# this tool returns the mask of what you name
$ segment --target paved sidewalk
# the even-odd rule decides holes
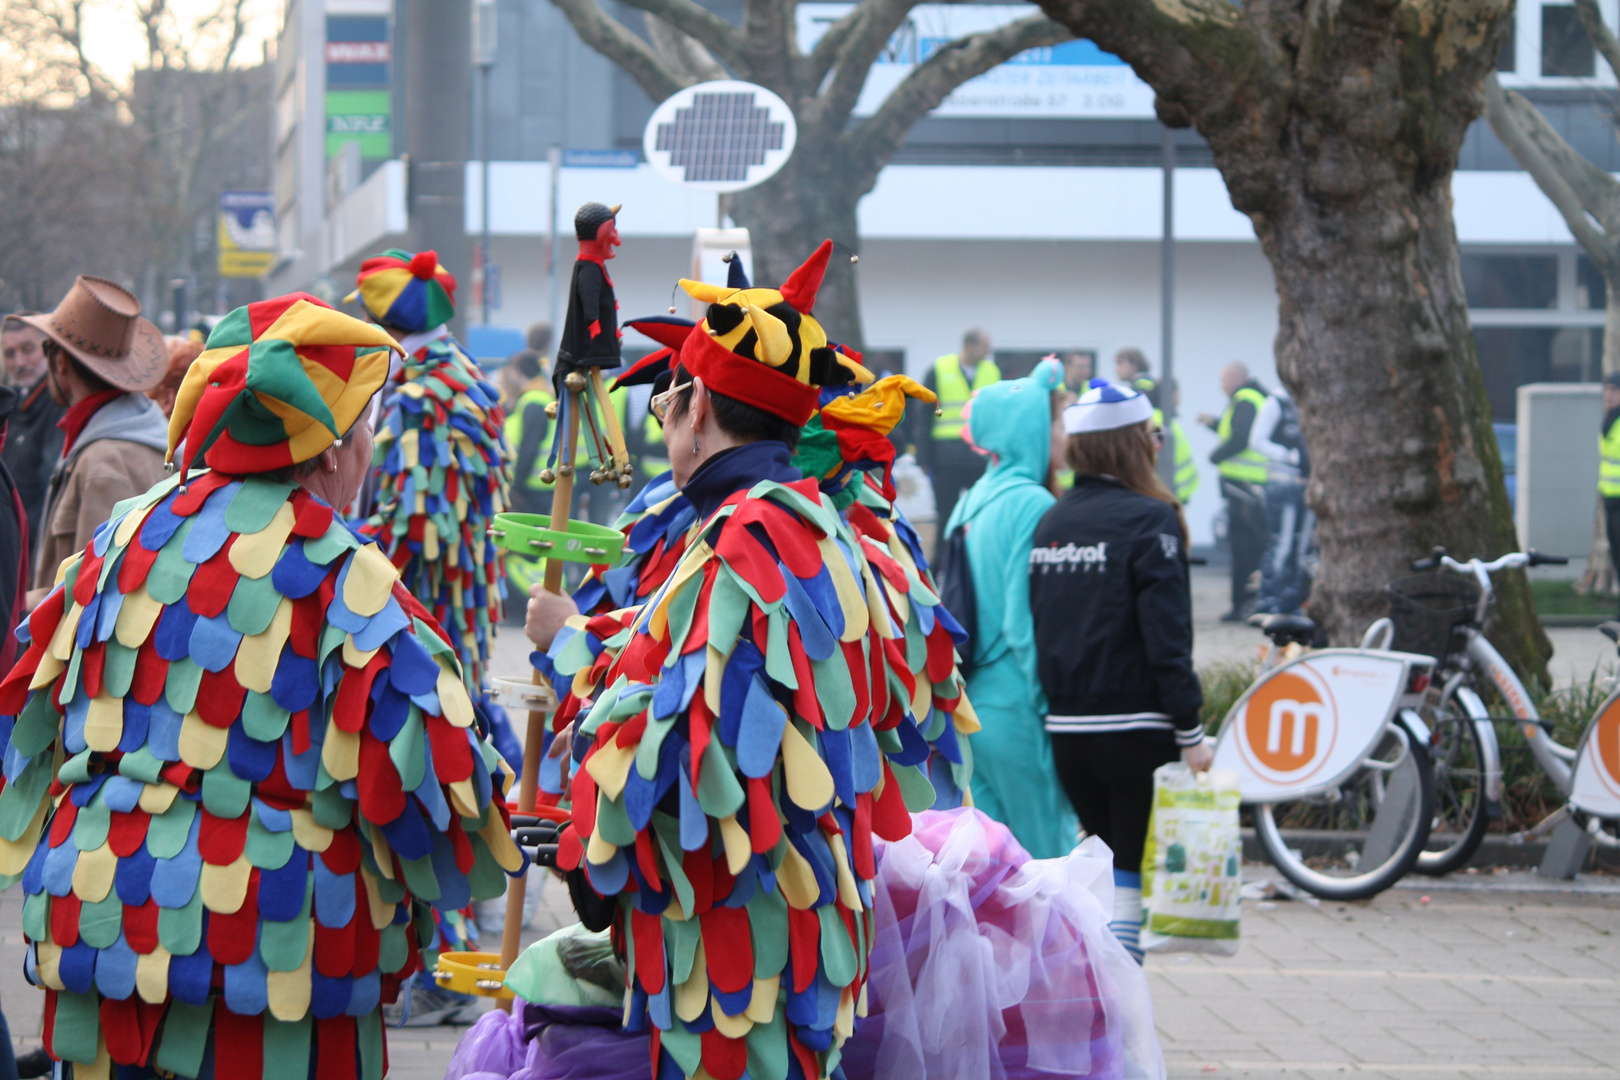
[[[1245,902],[1243,945],[1237,957],[1154,956],[1148,962],[1159,1031],[1171,1077],[1237,1076],[1306,1078],[1357,1075],[1406,1080],[1439,1077],[1620,1077],[1620,1027],[1614,1023],[1615,1002],[1620,996],[1620,901],[1608,887],[1597,893],[1495,891],[1500,882],[1480,881],[1481,888],[1398,888],[1366,903]]]

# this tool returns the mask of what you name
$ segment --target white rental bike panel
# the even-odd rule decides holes
[[[1236,770],[1244,802],[1269,803],[1331,790],[1353,774],[1378,744],[1405,695],[1411,665],[1432,666],[1432,658],[1389,651],[1341,648],[1313,651],[1264,674],[1238,701],[1223,723],[1215,751],[1215,767]]]
[[[1616,693],[1605,702],[1588,728],[1577,751],[1569,800],[1576,808],[1600,818],[1620,819],[1620,693]]]

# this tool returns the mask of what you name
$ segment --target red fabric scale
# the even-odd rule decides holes
[[[691,915],[700,915],[710,910],[714,904],[716,895],[714,875],[717,864],[705,846],[695,851],[684,852],[682,858],[682,868],[693,890],[694,897]]]
[[[933,631],[926,638],[927,651],[925,669],[931,681],[936,684],[944,683],[949,677],[954,660],[954,641],[942,622],[936,621]]]
[[[473,768],[473,756],[466,729],[457,728],[441,717],[424,717],[432,748],[435,771],[440,784],[449,784],[471,777]]]
[[[28,687],[49,644],[49,637],[41,638],[36,633],[31,644],[9,674],[0,683],[0,714],[15,716],[25,707],[29,691]],[[54,594],[60,607],[61,592]],[[30,623],[30,632],[34,633]]]
[[[883,774],[882,792],[874,802],[872,817],[873,832],[884,840],[897,841],[911,834],[911,819],[905,806],[901,792],[886,758],[881,758]]]
[[[345,874],[357,872],[361,864],[361,851],[359,839],[352,828],[343,828],[334,831],[332,841],[325,852],[319,854],[328,869],[335,874]]]
[[[112,811],[108,839],[108,843],[114,854],[120,858],[126,858],[138,851],[145,839],[150,818],[149,814],[138,808],[129,812]]]
[[[369,705],[369,696],[375,679],[388,666],[391,658],[387,650],[379,649],[362,669],[346,668],[340,680],[332,714],[332,721],[340,730],[348,732],[359,732],[365,724]],[[435,743],[435,753],[439,749]]]
[[[95,555],[93,545],[84,550],[82,558],[78,566],[72,592],[73,600],[82,607],[87,606],[95,596],[104,557]]]
[[[739,992],[753,985],[754,962],[747,909],[717,906],[700,916],[700,925],[709,978],[720,991],[727,993]]]
[[[782,834],[781,818],[772,795],[770,777],[747,778],[747,801],[751,847],[754,853],[763,854],[772,850],[780,839]]]
[[[339,1016],[326,1019],[315,1019],[318,1051],[315,1080],[354,1080],[356,1072],[356,1023],[352,1017]]]
[[[635,946],[635,977],[641,988],[650,995],[656,995],[664,989],[666,975],[666,962],[661,917],[631,908],[631,930]]]
[[[232,477],[223,473],[210,471],[195,479],[187,482],[184,491],[176,496],[170,507],[172,513],[181,517],[186,517],[195,513],[212,493],[232,481]]]
[[[123,905],[123,929],[126,941],[136,953],[143,955],[152,953],[160,942],[158,923],[160,911],[155,899],[150,898],[141,906]]]
[[[637,867],[649,888],[658,893],[663,891],[660,869],[652,838],[647,829],[637,832],[634,848]]]
[[[233,1080],[263,1080],[263,1018],[259,1016],[240,1016],[228,1010],[222,995],[217,1001],[214,1017],[215,1031],[215,1075]],[[351,1077],[355,1071],[351,1060]]]
[[[776,561],[747,528],[734,522],[727,522],[721,529],[715,549],[731,570],[751,585],[765,603],[772,604],[781,600],[786,592],[786,585]]]
[[[110,1058],[118,1064],[129,1066],[146,1064],[166,1007],[166,1003],[149,1004],[137,997],[125,999],[102,998],[99,1005],[100,1025]],[[260,1074],[226,1073],[220,1075],[243,1076],[257,1080]],[[226,1033],[220,1030],[217,1039],[226,1038]],[[223,1062],[216,1050],[216,1061]]]
[[[78,808],[70,798],[61,802],[53,815],[49,831],[49,846],[53,848],[58,847],[70,837],[76,818]]]
[[[198,838],[198,849],[204,861],[210,864],[223,866],[234,862],[243,854],[250,816],[246,813],[237,818],[228,819],[215,816],[205,808],[199,807],[197,812],[202,815]]]
[[[364,817],[377,824],[386,824],[394,821],[405,811],[407,796],[403,789],[401,779],[389,754],[389,745],[371,735],[369,731],[361,735],[357,785],[361,812]]]
[[[170,663],[157,654],[154,634],[139,647],[129,695],[138,703],[149,706],[155,703],[164,692]]]
[[[312,595],[294,601],[288,641],[296,655],[313,660],[317,654],[319,634],[323,625],[326,606],[332,598],[332,583],[335,575],[329,574]]]
[[[97,642],[88,649],[82,651],[80,671],[81,691],[91,699],[100,696],[102,691],[105,660],[105,643]]]
[[[859,793],[854,810],[852,826],[852,850],[850,854],[855,872],[860,879],[869,881],[875,878],[875,858],[872,836],[873,800],[870,793]]]
[[[701,1034],[702,1066],[714,1080],[739,1080],[746,1068],[747,1062],[746,1040],[742,1039],[732,1039],[721,1034],[716,1027]]]
[[[464,874],[470,873],[475,861],[475,854],[461,822],[460,814],[450,814],[450,827],[447,834],[452,844],[456,864],[459,871]]]
[[[194,707],[202,719],[213,727],[227,729],[240,717],[243,704],[245,700],[246,688],[236,678],[233,665],[229,665],[217,672],[203,671]]]
[[[239,534],[231,533],[218,552],[194,570],[187,588],[186,597],[188,606],[200,617],[211,618],[225,611],[240,575],[230,562],[229,553]]]
[[[326,977],[341,977],[349,974],[354,966],[355,936],[353,925],[338,927],[326,927],[316,920],[315,930],[314,958],[316,970]],[[363,902],[357,904],[353,923],[369,922],[368,908]]]
[[[65,949],[77,943],[81,904],[79,897],[71,892],[64,897],[51,897],[49,917],[51,941]]]
[[[230,914],[211,912],[207,921],[208,936],[207,947],[215,962],[221,964],[240,964],[250,959],[256,948],[258,921],[257,897],[259,889],[260,869],[252,868],[244,900],[238,911]]]
[[[333,519],[333,509],[300,491],[294,495],[293,501],[295,516],[292,534],[297,537],[309,539],[323,537],[330,527]]]
[[[159,552],[146,551],[137,538],[125,548],[118,570],[117,579],[119,592],[127,596],[135,591],[144,583]]]
[[[791,970],[794,992],[803,993],[813,984],[819,964],[820,919],[813,910],[802,910],[789,906],[788,911],[788,922]]]
[[[798,686],[793,692],[794,713],[818,730],[824,729],[824,719],[815,690],[814,677],[809,658],[804,650],[796,623],[790,622],[788,627],[789,653]]]

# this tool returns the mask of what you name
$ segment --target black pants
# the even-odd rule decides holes
[[[963,492],[979,479],[985,472],[988,459],[976,453],[964,442],[958,439],[936,441],[932,447],[932,476],[939,526],[942,536],[952,510]]]
[[[1605,497],[1603,501],[1607,536],[1610,548],[1611,560],[1615,568],[1617,576],[1620,576],[1620,497]]]
[[[1256,611],[1269,613],[1298,614],[1303,599],[1301,565],[1304,544],[1309,533],[1307,522],[1309,511],[1305,504],[1304,483],[1283,481],[1267,484],[1265,488],[1268,540],[1261,567],[1260,589]]]
[[[1221,489],[1228,506],[1228,538],[1231,554],[1231,601],[1233,613],[1243,614],[1248,602],[1248,584],[1255,571],[1260,569],[1268,538],[1265,494],[1262,486],[1221,478]]]
[[[1089,734],[1051,733],[1054,762],[1061,783],[1087,834],[1100,836],[1113,852],[1115,869],[1140,872],[1152,803],[1154,769],[1181,757],[1174,735],[1166,730]]]

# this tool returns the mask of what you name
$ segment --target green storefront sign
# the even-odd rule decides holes
[[[391,112],[391,93],[387,90],[353,90],[349,91],[331,91],[326,94],[327,151],[329,157],[337,154],[345,142],[358,141],[362,158],[379,159],[392,157],[390,120]]]

